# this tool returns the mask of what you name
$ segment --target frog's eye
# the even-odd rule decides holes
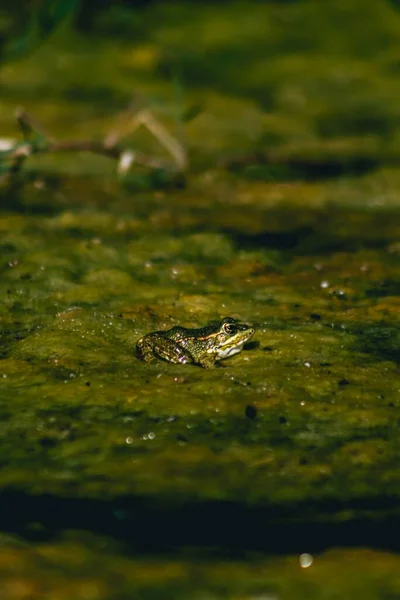
[[[231,323],[224,323],[222,328],[223,328],[224,333],[231,335],[235,334],[237,332],[237,328],[235,324]]]

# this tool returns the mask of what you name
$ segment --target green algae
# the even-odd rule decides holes
[[[198,497],[200,480],[204,498],[228,498],[253,503],[297,503],[309,498],[329,498],[339,493],[332,481],[343,482],[350,465],[340,448],[355,439],[382,439],[390,451],[373,477],[383,482],[380,494],[398,494],[398,477],[386,477],[396,445],[397,422],[391,414],[397,405],[397,297],[371,294],[371,280],[395,278],[398,264],[385,249],[396,239],[398,224],[392,219],[393,209],[345,208],[341,197],[333,207],[329,189],[319,188],[319,207],[305,212],[291,201],[267,207],[246,201],[246,210],[253,215],[240,229],[237,220],[242,208],[241,197],[233,192],[223,209],[202,198],[199,212],[199,196],[185,192],[184,208],[177,192],[163,198],[162,218],[157,218],[157,201],[147,198],[151,226],[143,213],[133,218],[111,207],[107,214],[88,209],[75,213],[62,211],[55,217],[24,216],[25,225],[5,239],[6,261],[2,277],[5,344],[3,351],[3,406],[16,411],[30,398],[31,411],[51,413],[57,405],[63,425],[71,405],[83,409],[79,418],[88,434],[68,440],[26,422],[26,461],[34,462],[33,446],[43,453],[42,440],[50,437],[54,442],[46,450],[46,473],[37,473],[29,479],[31,492],[63,494],[63,480],[53,475],[64,470],[78,495],[171,494],[169,468],[185,450],[180,477],[176,479],[176,498]],[[147,366],[136,359],[134,349],[136,339],[148,331],[177,324],[196,326],[230,313],[255,323],[258,334],[248,350],[211,372],[157,363]],[[353,478],[346,487],[348,497],[376,497],[367,467],[364,478]],[[189,227],[173,223],[178,205],[183,223],[190,215],[195,225],[206,224],[225,233],[187,233]],[[18,487],[26,485],[26,470],[17,471],[11,461],[4,473],[4,482]],[[229,470],[236,462],[229,449],[241,449],[241,467],[247,471],[230,480]],[[4,454],[11,453],[16,441],[12,426],[5,439]],[[100,439],[103,447],[100,473],[92,469]],[[246,405],[254,406],[258,416],[251,424],[244,414]],[[142,450],[126,478],[122,476],[134,451]],[[268,448],[267,472],[254,467]],[[349,193],[361,185],[357,178],[348,184]],[[356,233],[362,227],[364,234],[357,249]],[[140,413],[127,427],[123,418]],[[81,463],[75,477],[69,466]],[[322,220],[323,211],[329,210],[330,220]],[[151,236],[150,227],[157,227],[158,237]],[[70,429],[81,429],[72,419]],[[290,214],[290,230],[284,229]],[[30,375],[23,376],[25,363]],[[373,451],[371,465],[378,459]],[[21,435],[19,423],[15,435]]]

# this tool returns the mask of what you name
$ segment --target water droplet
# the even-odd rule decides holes
[[[299,559],[299,563],[302,568],[307,568],[311,566],[313,562],[313,556],[307,553],[304,553],[300,555]]]

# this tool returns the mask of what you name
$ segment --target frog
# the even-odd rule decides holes
[[[138,357],[149,363],[153,358],[160,358],[167,362],[179,364],[195,364],[207,369],[213,368],[217,362],[232,356],[240,352],[245,344],[253,337],[255,330],[252,326],[230,317],[225,317],[221,320],[214,322],[202,328],[194,329],[176,326],[168,330],[158,331],[145,335],[138,340],[136,346]]]

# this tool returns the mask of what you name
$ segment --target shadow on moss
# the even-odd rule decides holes
[[[400,361],[400,333],[398,327],[381,324],[373,327],[369,326],[361,328],[357,331],[358,335],[358,340],[355,345],[356,352],[363,352],[371,355],[380,360],[387,361],[392,361],[398,364]]]
[[[197,546],[197,550],[238,557],[251,550],[280,554],[304,552],[306,542],[307,552],[316,553],[333,546],[362,546],[398,551],[400,547],[398,537],[393,535],[393,531],[398,525],[398,499],[384,496],[376,497],[372,504],[357,498],[345,504],[338,501],[313,502],[309,500],[304,504],[294,504],[285,508],[273,505],[261,508],[233,502],[191,502],[180,504],[150,500],[146,498],[122,497],[108,501],[54,497],[50,494],[31,496],[17,490],[2,492],[0,524],[3,530],[19,534],[32,539],[51,539],[65,529],[84,530],[112,537],[117,540],[125,542],[129,551],[143,553],[176,552],[187,547]],[[359,515],[374,508],[382,515],[379,521],[370,521],[361,517],[338,522],[335,517],[343,510],[357,511]],[[36,528],[30,528],[34,522]]]

